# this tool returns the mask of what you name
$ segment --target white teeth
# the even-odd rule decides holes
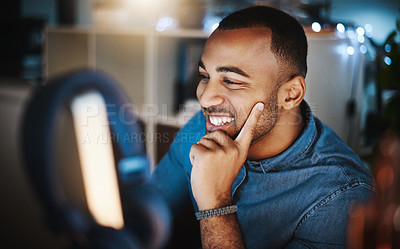
[[[211,116],[210,115],[209,120],[214,126],[221,126],[227,123],[232,123],[230,122],[234,121],[234,118],[228,117],[219,117]]]

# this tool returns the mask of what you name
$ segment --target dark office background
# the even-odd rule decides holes
[[[46,25],[91,25],[90,16],[85,16],[79,11],[79,7],[87,7],[87,4],[82,4],[85,0],[11,0],[3,2],[0,11],[0,78],[7,78],[7,85],[2,88],[8,89],[10,84],[24,84],[35,85],[43,82],[43,47],[45,42],[43,31]],[[0,239],[3,243],[11,240],[16,248],[58,248],[60,244],[45,227],[45,222],[40,215],[40,211],[29,191],[29,186],[20,175],[24,173],[17,167],[13,167],[13,163],[20,163],[19,159],[10,159],[4,156],[16,146],[13,141],[5,141],[7,148],[0,147],[0,166],[9,170],[5,173],[1,172],[0,185],[1,202],[0,207],[3,230]],[[329,19],[333,22],[341,22],[352,23],[362,26],[368,23],[372,25],[374,29],[371,39],[379,50],[384,51],[383,43],[391,31],[395,29],[396,18],[400,18],[400,2],[396,0],[334,0],[330,1],[318,0],[312,0],[306,2],[323,5],[330,2],[331,7],[327,13],[322,9],[322,16]],[[0,135],[11,130],[16,133],[17,127],[8,127],[12,122],[0,116]],[[21,111],[20,107],[16,107],[19,102],[3,108],[8,114]],[[0,105],[5,95],[0,93]],[[208,2],[230,2],[214,0]],[[1,88],[5,81],[0,81]],[[96,0],[87,0],[89,2],[96,2]],[[286,0],[280,3],[290,2]],[[268,1],[277,3],[278,1]]]
[[[98,2],[106,2],[101,0],[15,0],[11,1],[5,1],[0,9],[0,28],[1,32],[0,49],[0,75],[29,79],[40,80],[43,74],[42,70],[43,66],[42,48],[44,41],[42,30],[47,25],[58,25],[91,24],[91,18],[88,9],[91,4]],[[376,0],[354,0],[350,1],[340,0],[334,0],[330,1],[324,0],[292,1],[288,0],[282,1],[274,1],[263,1],[279,6],[290,5],[291,2],[299,2],[309,4],[314,6],[314,14],[321,10],[323,17],[327,17],[331,21],[342,21],[362,26],[367,23],[371,24],[374,28],[372,39],[379,45],[382,45],[386,37],[395,27],[395,19],[399,14],[399,2],[395,0],[386,0],[382,1]],[[242,2],[249,3],[264,2],[252,0],[230,1],[212,0],[214,1],[203,1],[216,4],[224,3],[228,6],[242,6],[236,3]],[[322,6],[328,4],[330,7],[327,12]],[[170,1],[172,2],[183,2],[184,0]],[[116,0],[109,0],[110,3]]]

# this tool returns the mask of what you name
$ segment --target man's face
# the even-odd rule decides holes
[[[258,102],[263,102],[265,107],[254,132],[253,141],[266,135],[273,128],[279,117],[278,110],[277,84],[278,76],[278,63],[270,50],[271,38],[271,31],[266,28],[244,28],[232,30],[217,30],[211,35],[206,44],[199,65],[199,72],[202,79],[197,88],[197,96],[201,104],[206,121],[206,130],[210,132],[221,129],[228,133],[232,138],[236,137],[247,119],[253,106]]]

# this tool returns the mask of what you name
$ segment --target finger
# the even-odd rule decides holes
[[[197,156],[202,154],[207,151],[209,150],[203,146],[199,144],[194,144],[194,146],[193,144],[189,153],[190,160],[192,165],[194,165],[195,160]]]
[[[214,142],[218,145],[224,148],[232,144],[233,142],[233,141],[229,135],[224,131],[220,130],[216,130],[203,136],[204,139],[212,140]]]
[[[241,147],[247,150],[249,147],[253,138],[254,129],[257,124],[257,122],[264,107],[264,103],[258,102],[252,109],[242,129],[239,134],[235,140],[237,143],[241,145]]]
[[[206,148],[210,150],[216,149],[221,146],[215,142],[213,139],[205,137],[204,137],[199,141],[198,141],[197,145],[201,145]]]

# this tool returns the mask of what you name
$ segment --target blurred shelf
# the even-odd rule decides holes
[[[108,74],[121,84],[135,105],[144,124],[147,138],[146,148],[152,163],[153,170],[156,159],[158,145],[156,141],[156,127],[158,123],[175,127],[182,127],[189,119],[183,119],[177,115],[178,101],[182,101],[180,92],[185,87],[181,82],[188,79],[190,72],[184,72],[190,69],[197,70],[197,66],[203,46],[209,34],[200,30],[170,30],[159,32],[153,29],[125,28],[76,27],[54,26],[45,28],[45,80],[77,69],[90,68],[103,71]],[[187,50],[189,54],[185,61],[181,61],[183,48]]]

